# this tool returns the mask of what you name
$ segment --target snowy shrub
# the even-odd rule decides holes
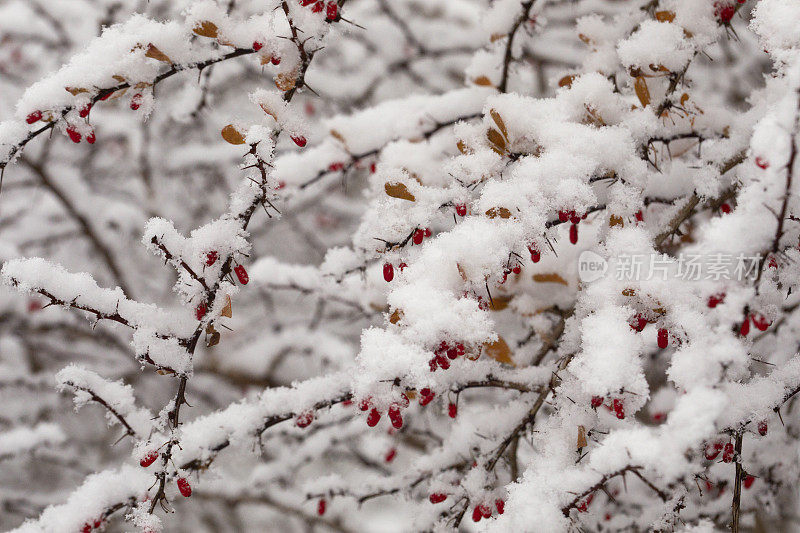
[[[427,0],[1,0],[0,13],[0,252],[3,285],[0,303],[0,526],[25,532],[160,531],[780,531],[794,522],[800,466],[795,398],[800,389],[800,302],[795,285],[800,274],[800,161],[800,4],[795,0]]]

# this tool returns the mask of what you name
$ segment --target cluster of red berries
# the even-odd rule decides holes
[[[575,210],[567,211],[563,210],[558,212],[559,222],[565,222],[570,221],[571,225],[569,231],[569,236],[571,244],[577,244],[578,240],[578,229],[577,225],[581,220],[586,218],[588,214],[578,215]]]
[[[479,522],[483,518],[487,519],[492,517],[493,512],[490,504],[481,503],[475,506],[473,510],[472,517],[473,522]],[[500,515],[504,513],[504,501],[498,498],[495,502],[495,507],[497,510],[497,514]]]
[[[508,266],[504,269],[503,273],[503,277],[500,283],[503,284],[507,281],[507,276],[513,272],[516,276],[517,275],[521,273],[521,265],[517,264],[510,268]]]
[[[713,443],[708,443],[705,448],[705,458],[710,461],[715,459],[722,451],[722,461],[726,463],[732,462],[735,452],[734,445],[730,442],[723,444],[720,440]]]
[[[760,331],[766,331],[769,327],[771,323],[766,317],[758,313],[752,313],[745,317],[738,333],[742,336],[748,336],[750,329],[750,322],[752,321],[753,325]]]
[[[338,3],[335,1],[328,1],[327,4],[321,0],[300,0],[300,4],[305,7],[312,5],[311,10],[314,13],[318,13],[325,9],[326,13],[326,19],[330,21],[336,20],[338,13]]]
[[[612,405],[606,405],[606,409],[613,410],[618,419],[625,419],[624,403],[622,399],[618,398],[613,398],[611,404]],[[596,409],[604,404],[604,398],[599,396],[592,396],[590,404],[593,409]]]
[[[419,228],[413,232],[412,240],[415,245],[419,245],[423,242],[423,238],[428,237],[432,235],[430,228],[421,229]]]
[[[263,48],[264,44],[258,41],[254,41],[252,45],[252,49],[255,51],[259,51]],[[281,61],[281,58],[276,56],[271,56],[270,58],[270,62],[274,65],[279,65]]]
[[[442,341],[439,346],[434,352],[434,357],[429,362],[429,367],[431,372],[436,371],[438,367],[444,370],[449,369],[450,365],[449,360],[454,360],[460,356],[464,355],[467,352],[463,343],[457,343],[451,346],[447,342]]]
[[[81,530],[81,533],[90,533],[94,529],[99,529],[103,526],[105,522],[103,518],[99,518],[91,522],[85,522]]]
[[[576,509],[580,512],[584,513],[588,511],[588,507],[592,502],[594,497],[594,493],[590,493],[586,498],[586,499],[580,502],[576,505]]]
[[[531,260],[534,264],[539,262],[541,258],[541,254],[535,244],[531,244],[527,246],[530,253]]]

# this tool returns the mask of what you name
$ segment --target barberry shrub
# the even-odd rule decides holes
[[[26,532],[159,531],[638,531],[787,530],[795,519],[798,476],[796,395],[800,390],[799,240],[800,5],[794,0],[598,0],[587,2],[528,0],[183,0],[8,1],[0,3],[0,251],[3,287],[0,308],[0,526]]]

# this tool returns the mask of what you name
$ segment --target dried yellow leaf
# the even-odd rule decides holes
[[[168,63],[172,63],[171,59],[153,44],[149,44],[146,52],[144,56],[151,58],[164,62]]]
[[[622,217],[612,214],[610,217],[609,222],[609,226],[612,227],[619,226],[624,227],[624,222]]]
[[[582,425],[578,425],[577,444],[578,449],[584,448],[588,446],[588,442],[586,436],[586,428]]]
[[[232,317],[232,303],[231,299],[229,295],[226,295],[226,304],[221,313],[221,317],[222,316],[230,318]]]
[[[278,73],[275,78],[275,83],[278,88],[283,91],[288,91],[294,89],[296,84],[297,72],[294,70],[284,73]]]
[[[491,144],[493,149],[501,155],[505,153],[506,149],[506,143],[505,139],[501,133],[494,129],[489,129],[487,133],[487,138]]]
[[[503,207],[494,207],[486,211],[486,215],[490,218],[494,218],[499,217],[503,219],[507,219],[511,217],[511,212],[507,208]]]
[[[493,86],[493,84],[490,79],[486,76],[483,75],[478,77],[473,80],[473,83],[480,86]]]
[[[635,92],[639,100],[643,107],[645,107],[649,104],[651,100],[649,90],[645,78],[642,76],[637,76],[634,85]]]
[[[227,142],[234,145],[238,145],[245,144],[245,138],[233,125],[229,124],[222,129],[221,134],[222,138]]]
[[[511,296],[494,296],[491,300],[491,310],[495,311],[499,311],[503,310],[507,308],[512,298]]]
[[[208,21],[203,21],[194,27],[193,32],[197,35],[210,38],[216,38],[218,35],[218,29],[216,25],[212,22]]]
[[[576,75],[566,75],[559,80],[558,85],[560,87],[571,87],[572,84],[576,77]]]
[[[393,183],[385,182],[385,191],[388,196],[396,198],[413,202],[415,201],[415,196],[409,192],[405,184],[401,183]]]
[[[457,143],[457,147],[459,151],[463,154],[467,155],[467,154],[471,153],[471,150],[469,150],[464,142],[465,141],[459,140]]]
[[[532,279],[536,282],[543,283],[558,283],[563,285],[568,286],[568,282],[562,277],[556,273],[543,273],[541,274],[534,274]]]
[[[78,94],[90,92],[86,88],[74,87],[66,87],[64,88],[74,96],[77,96]]]
[[[505,125],[503,120],[499,113],[495,110],[491,108],[490,114],[495,123],[505,139],[508,139],[508,133]]]
[[[391,314],[389,318],[389,322],[392,324],[397,324],[404,317],[403,312],[399,309],[395,309]]]
[[[674,12],[666,10],[661,11],[655,11],[655,18],[660,22],[673,22],[675,18],[676,14]]]
[[[457,263],[456,265],[459,273],[462,279],[466,282],[470,281],[467,275],[466,272],[461,265]]]
[[[507,343],[502,337],[498,337],[498,340],[492,343],[488,343],[484,344],[485,353],[489,357],[501,363],[508,364],[512,366],[516,366],[511,357],[511,351]]]

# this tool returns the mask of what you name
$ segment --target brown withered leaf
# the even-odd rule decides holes
[[[580,33],[578,36],[581,41],[586,44],[589,45],[593,42],[592,41],[589,37],[584,34]]]
[[[474,79],[473,82],[475,85],[482,86],[493,86],[493,84],[487,76],[483,75]]]
[[[466,272],[461,265],[457,263],[456,265],[459,273],[462,279],[466,282],[470,281],[467,275]]]
[[[410,400],[414,400],[417,396],[417,392],[414,390],[408,390],[403,394]]]
[[[409,192],[405,184],[401,183],[393,183],[385,182],[385,191],[388,196],[396,198],[413,202],[415,201],[415,196]]]
[[[688,94],[689,93],[683,93],[680,99],[680,102],[681,106],[684,106],[689,99],[690,98]]]
[[[635,296],[636,292],[635,290],[636,289],[628,287],[630,288],[626,288],[622,291],[622,295],[629,297]]]
[[[172,370],[166,369],[158,369],[157,372],[160,375],[171,375],[176,373]]]
[[[487,133],[487,138],[489,141],[493,150],[502,155],[506,152],[506,143],[505,139],[501,133],[494,129],[490,128]]]
[[[122,76],[118,75],[113,75],[112,78],[117,81],[121,83],[125,83],[127,79]]]
[[[511,351],[505,340],[500,336],[496,342],[484,344],[484,349],[487,356],[501,363],[508,364],[512,366],[516,366],[511,356]]]
[[[499,113],[495,110],[491,108],[490,114],[495,123],[505,139],[508,140],[508,133],[506,127],[502,118]]]
[[[579,449],[584,448],[588,446],[588,442],[586,436],[586,428],[582,425],[578,425],[577,442],[577,448]]]
[[[245,144],[245,138],[231,123],[222,129],[221,134],[222,138],[227,142],[234,145],[238,145]]]
[[[497,34],[492,34],[489,41],[493,43],[507,36],[507,34],[501,33],[495,33]]]
[[[345,147],[346,148],[347,147],[347,143],[345,138],[341,133],[336,130],[330,130],[330,135],[342,143]]]
[[[78,94],[90,92],[85,88],[75,87],[65,87],[66,90],[74,96],[77,96]]]
[[[572,84],[576,77],[576,75],[566,75],[559,80],[558,85],[560,87],[571,87]]]
[[[540,283],[558,283],[563,285],[568,286],[568,282],[562,277],[557,273],[543,273],[539,274],[533,274],[533,281]]]
[[[216,38],[218,35],[218,28],[213,22],[209,21],[203,21],[194,27],[193,32],[197,35],[210,38]]]
[[[507,208],[503,207],[493,207],[486,211],[486,215],[490,218],[494,218],[499,217],[503,219],[507,219],[511,217],[511,212]]]
[[[278,73],[275,78],[275,83],[277,87],[281,90],[285,92],[294,89],[296,84],[297,72],[294,70],[284,73]]]
[[[491,310],[496,311],[500,311],[506,309],[513,297],[502,295],[504,296],[495,295],[491,300]]]
[[[389,318],[389,322],[392,324],[396,324],[402,319],[404,315],[401,309],[395,309],[391,314]]]
[[[221,313],[221,317],[222,316],[230,318],[232,317],[232,301],[229,295],[226,295],[226,304]]]
[[[471,150],[467,148],[466,144],[461,140],[460,139],[457,143],[457,147],[458,149],[461,153],[466,155],[472,152]]]
[[[153,44],[149,44],[145,56],[147,57],[171,64],[172,64],[171,59]]]
[[[212,333],[207,342],[207,347],[211,347],[215,346],[220,343],[221,337],[220,333],[215,331],[216,332]]]
[[[674,12],[666,10],[661,11],[656,11],[655,16],[656,20],[660,22],[673,22],[675,18],[676,14]]]
[[[649,90],[645,78],[642,76],[637,76],[634,85],[635,92],[639,100],[643,107],[645,107],[649,104],[651,100]]]
[[[609,226],[612,227],[619,226],[624,227],[624,222],[622,217],[612,214],[610,217],[609,222]]]

